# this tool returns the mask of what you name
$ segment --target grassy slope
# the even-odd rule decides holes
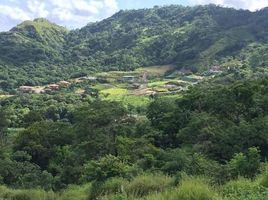
[[[96,190],[92,190],[92,185],[88,184],[80,186],[71,186],[59,193],[47,192],[40,190],[14,190],[1,186],[0,187],[0,197],[5,200],[10,198],[15,199],[40,200],[46,199],[47,200],[88,200],[91,195],[91,191],[98,191],[97,197],[101,200],[179,200],[266,200],[268,196],[268,176],[267,172],[264,172],[254,180],[240,178],[236,180],[228,182],[220,186],[211,186],[209,179],[202,177],[190,177],[184,176],[179,184],[174,184],[174,178],[158,174],[159,175],[141,175],[130,181],[119,178],[112,178],[107,181],[100,187]]]

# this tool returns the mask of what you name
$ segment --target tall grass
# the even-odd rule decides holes
[[[259,184],[258,181],[254,181],[247,179],[243,178],[239,178],[239,179],[232,181],[228,182],[227,184],[223,186],[222,192],[223,198],[225,200],[267,200],[268,198],[268,188],[266,188]]]
[[[165,192],[155,194],[147,197],[146,200],[219,200],[221,199],[218,194],[214,191],[204,179],[200,178],[187,178],[183,180],[182,180],[181,184],[177,187],[164,191]]]
[[[163,175],[141,175],[136,177],[131,181],[125,179],[119,178],[114,178],[110,179],[103,183],[97,183],[93,184],[93,186],[89,195],[89,199],[123,199],[127,197],[127,199],[133,199],[143,197],[149,194],[153,193],[162,192],[168,188],[172,187],[175,181],[171,177]]]
[[[163,175],[142,175],[137,177],[126,185],[125,190],[125,191],[129,196],[142,197],[147,195],[151,193],[163,192],[165,190],[173,186],[174,182],[174,181],[171,177]]]
[[[88,185],[76,186],[69,186],[68,188],[63,191],[59,198],[59,200],[87,200],[88,194],[90,190],[91,186],[91,184],[86,184]]]
[[[268,200],[268,174],[266,170],[254,180],[242,178],[230,181],[224,185],[218,186],[216,189],[212,187],[207,179],[198,177],[189,177],[185,175],[182,178],[179,185],[176,185],[174,179],[171,177],[159,174],[156,175],[152,174],[140,175],[131,180],[120,178],[111,178],[104,182],[96,182],[96,183],[79,186],[70,186],[59,194],[38,189],[34,190],[20,190],[10,189],[4,186],[0,186],[0,200],[88,200],[92,199],[105,200]]]
[[[124,179],[120,178],[111,178],[109,179],[103,183],[104,182],[94,182],[92,185],[92,187],[89,194],[88,199],[94,199],[98,198],[99,199],[104,199],[102,198],[100,197],[106,197],[107,200],[107,196],[112,196],[115,194],[123,192],[123,189],[128,181]]]
[[[264,169],[262,173],[258,176],[257,180],[260,185],[264,187],[268,188],[268,165],[264,166]]]
[[[18,190],[8,189],[8,188],[4,186],[0,186],[0,199],[7,200],[57,200],[58,198],[58,197],[55,193],[51,192],[47,192],[43,190],[39,189],[22,190]]]
[[[158,193],[147,197],[146,200],[219,200],[221,199],[217,193],[210,186],[205,179],[201,178],[198,178],[188,177],[183,179],[181,183],[178,187],[167,190],[161,193]]]
[[[215,191],[211,187],[204,178],[186,178],[185,181],[184,179],[179,187],[179,189],[176,198],[182,200],[216,200],[220,199]]]

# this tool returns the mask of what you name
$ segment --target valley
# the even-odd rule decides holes
[[[154,66],[142,68],[139,68],[133,71],[114,71],[98,73],[72,79],[63,80],[43,86],[21,86],[17,89],[17,93],[48,94],[53,95],[60,94],[64,94],[97,96],[104,100],[117,101],[127,105],[137,106],[148,105],[154,97],[163,96],[174,98],[179,98],[184,90],[185,92],[190,87],[213,78],[217,75],[221,75],[224,71],[219,66],[210,68],[210,70],[201,74],[199,73],[194,74],[191,70],[176,70],[175,65],[164,65],[162,66]],[[2,96],[6,98],[14,96],[6,94]]]
[[[135,10],[121,10],[108,18],[74,30],[69,30],[44,18],[23,21],[8,31],[0,33],[0,200],[268,200],[268,8],[253,11],[223,7],[210,4],[201,6],[182,6],[178,5],[160,6]]]

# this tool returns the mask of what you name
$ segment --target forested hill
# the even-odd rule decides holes
[[[33,21],[26,21],[20,24],[13,28],[8,32],[0,33],[0,43],[1,61],[8,64],[15,64],[20,65],[27,64],[32,62],[45,61],[51,61],[55,62],[62,59],[62,54],[63,46],[65,41],[65,37],[68,33],[67,29],[64,28],[52,23],[45,19],[40,18]]]
[[[37,19],[33,21],[26,21],[7,32],[0,33],[0,87],[5,89],[24,84],[33,85],[50,82],[58,78],[67,77],[78,72],[88,72],[100,70],[128,70],[143,66],[167,64],[176,64],[178,68],[185,67],[203,70],[214,64],[221,64],[235,60],[239,61],[238,65],[252,67],[267,66],[268,32],[268,8],[255,12],[218,7],[214,5],[190,7],[174,6],[165,7],[155,7],[151,9],[120,11],[111,17],[100,22],[92,23],[78,30],[69,31],[44,19]]]

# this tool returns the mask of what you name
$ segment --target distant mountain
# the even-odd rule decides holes
[[[75,73],[105,70],[130,70],[142,66],[169,64],[176,64],[179,69],[183,67],[201,71],[213,65],[231,63],[238,66],[261,67],[268,66],[268,8],[255,12],[225,8],[213,5],[189,7],[177,6],[173,5],[166,7],[156,7],[148,9],[121,11],[109,18],[97,23],[91,23],[80,29],[69,31],[44,19],[37,19],[33,21],[26,21],[7,32],[0,33],[0,76],[9,78],[2,78],[2,82],[15,85],[26,83],[30,79],[30,84],[44,83],[60,77],[67,77]],[[13,83],[7,82],[10,78],[14,79]]]
[[[33,21],[26,21],[20,24],[13,28],[8,32],[0,33],[0,57],[1,61],[20,65],[25,63],[43,61],[57,61],[58,59],[62,59],[62,53],[61,53],[65,40],[64,39],[68,32],[66,29],[55,24],[50,23],[47,19],[36,19]]]

